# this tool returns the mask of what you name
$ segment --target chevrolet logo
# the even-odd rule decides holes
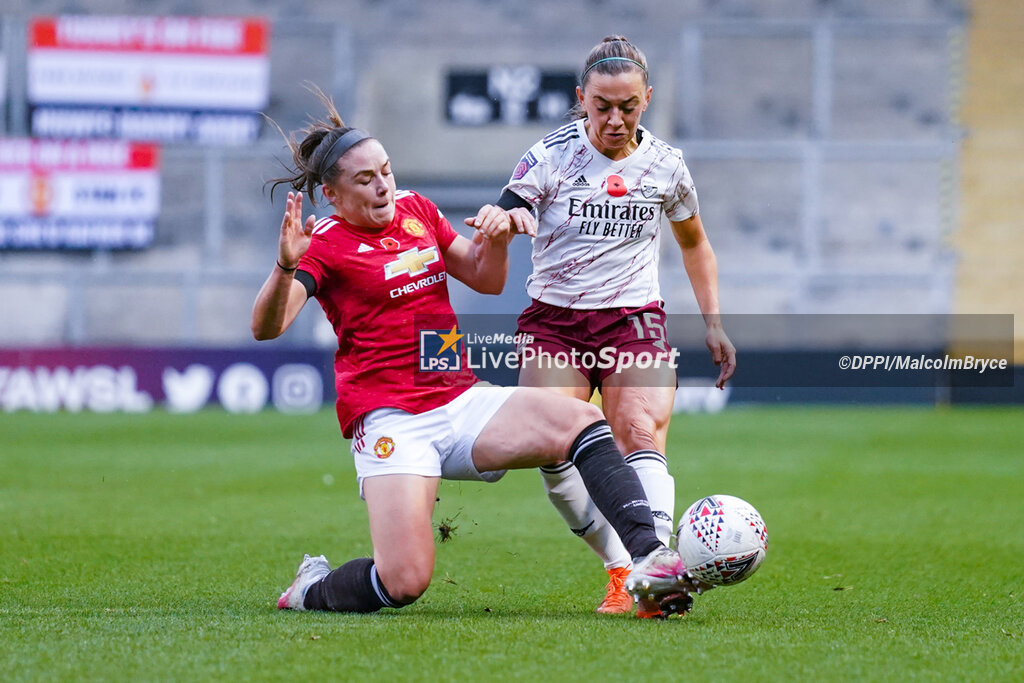
[[[439,258],[436,246],[432,246],[420,252],[419,248],[413,248],[400,253],[395,261],[385,264],[384,268],[386,281],[403,273],[407,273],[411,277],[428,272],[427,265],[437,262]]]

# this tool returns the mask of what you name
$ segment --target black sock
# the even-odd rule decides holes
[[[361,613],[374,612],[383,607],[402,607],[389,594],[377,575],[373,559],[362,558],[352,560],[332,571],[321,580],[311,585],[304,598],[304,608],[311,610],[321,610],[341,612],[357,612]]]
[[[650,506],[641,483],[633,468],[626,464],[622,455],[615,443],[608,422],[600,420],[585,428],[576,438],[570,450],[568,459],[578,468],[591,498],[615,530],[632,557],[643,557],[662,545],[656,535]]]

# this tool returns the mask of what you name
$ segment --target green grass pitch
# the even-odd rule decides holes
[[[748,582],[700,596],[691,615],[662,622],[594,615],[605,582],[601,565],[565,527],[546,500],[536,472],[514,472],[495,485],[443,482],[434,522],[451,521],[453,538],[439,545],[435,578],[424,598],[410,608],[364,616],[278,612],[274,606],[304,552],[326,554],[333,564],[371,552],[364,506],[358,498],[351,459],[330,412],[293,418],[271,413],[242,417],[211,411],[193,415],[0,415],[0,670],[5,680],[277,680],[309,676],[327,680],[705,680],[741,677],[756,680],[1021,680],[1024,675],[1024,587],[1024,412],[1010,408],[798,407],[730,408],[718,415],[678,416],[672,425],[669,459],[677,490],[677,514],[702,494],[729,493],[748,499],[763,513],[771,536],[767,560]]]

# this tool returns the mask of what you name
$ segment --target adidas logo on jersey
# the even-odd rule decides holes
[[[580,175],[573,183],[573,187],[590,187],[589,183],[583,175]]]
[[[372,251],[373,247],[365,243],[361,243],[357,250],[357,253],[362,253]]]

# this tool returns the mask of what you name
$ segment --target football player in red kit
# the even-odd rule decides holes
[[[500,293],[506,280],[510,214],[497,206],[485,206],[466,223],[477,229],[472,240],[458,235],[434,204],[414,192],[397,192],[389,157],[381,143],[361,130],[346,127],[327,99],[329,120],[312,123],[292,146],[293,174],[277,181],[291,186],[281,227],[277,260],[254,305],[251,330],[258,340],[281,336],[311,296],[317,298],[339,338],[335,362],[338,418],[345,437],[350,437],[361,493],[367,504],[374,557],[354,559],[332,570],[324,556],[305,557],[291,586],[279,597],[278,608],[365,612],[411,604],[428,588],[435,562],[431,517],[440,478],[495,481],[508,469],[547,465],[569,459],[579,470],[591,496],[635,559],[630,577],[636,593],[661,598],[667,611],[686,609],[686,573],[678,554],[657,540],[650,507],[635,472],[626,465],[599,410],[589,404],[535,388],[495,387],[479,383],[471,371],[419,372],[418,317],[429,316],[431,328],[456,331],[456,319],[449,302],[447,284],[449,274],[482,293]],[[328,219],[302,218],[303,191],[310,197],[318,186],[334,210]]]

